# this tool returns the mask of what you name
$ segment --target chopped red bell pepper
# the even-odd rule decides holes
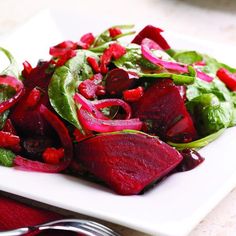
[[[125,90],[123,93],[124,100],[129,102],[133,102],[137,101],[143,96],[144,92],[144,91],[143,87],[140,86],[134,89],[129,90]]]
[[[56,63],[55,63],[57,67],[64,65],[68,60],[75,56],[76,56],[76,52],[73,50],[69,50],[65,52],[65,54],[60,57]]]
[[[100,72],[100,68],[98,63],[96,59],[92,57],[87,57],[87,61],[92,68],[95,73],[99,73]]]
[[[109,28],[108,30],[111,38],[114,38],[119,35],[122,34],[122,33],[121,29],[117,27],[112,27],[114,28]]]
[[[14,134],[8,132],[0,131],[0,147],[3,148],[8,148],[14,151],[19,151],[20,149],[20,140],[19,136],[14,135]]]
[[[236,75],[232,73],[231,74],[228,70],[224,68],[220,68],[217,72],[216,74],[221,81],[225,83],[225,84],[230,90],[235,91],[236,91]]]
[[[104,88],[102,88],[98,85],[102,82],[102,76],[100,73],[96,74],[89,79],[86,80],[79,84],[78,89],[79,93],[85,97],[85,98],[89,99],[93,99],[97,96],[95,95],[101,95],[100,92],[102,90],[104,90]],[[98,94],[96,94],[97,92]]]
[[[52,147],[48,147],[50,148],[46,148],[45,151],[44,150],[42,157],[43,155],[43,161],[44,159],[45,163],[52,164],[59,164],[61,159],[64,157],[64,149],[62,148],[57,149]]]
[[[79,47],[81,47],[83,49],[87,49],[92,45],[95,40],[95,38],[93,34],[92,33],[88,33],[86,34],[81,37],[79,42],[77,43]]]
[[[102,73],[104,74],[108,72],[107,66],[110,62],[113,59],[117,60],[118,59],[126,53],[126,48],[117,43],[112,43],[114,44],[110,44],[110,45],[104,52],[100,59],[101,63],[101,67],[100,68]]]
[[[74,42],[70,41],[65,41],[63,42],[58,44],[50,48],[49,53],[54,57],[58,58],[59,59],[55,62],[54,60],[50,61],[57,66],[61,66],[65,64],[67,60],[68,60],[73,57],[76,56],[76,52],[74,51],[78,48],[78,44]]]

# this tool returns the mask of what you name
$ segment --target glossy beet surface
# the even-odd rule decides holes
[[[205,160],[197,151],[190,149],[185,149],[180,152],[182,154],[183,158],[183,159],[179,165],[177,167],[177,172],[181,172],[188,171],[193,169],[199,165]]]
[[[154,133],[164,139],[173,141],[178,142],[187,142],[191,141],[195,139],[197,134],[190,116],[186,109],[184,102],[179,92],[178,88],[174,85],[172,81],[167,79],[159,80],[146,90],[144,94],[134,107],[134,112],[135,116],[146,122],[150,133]]]
[[[181,162],[182,158],[181,154],[167,144],[162,142],[157,138],[140,133],[130,133],[121,132],[117,133],[113,133],[96,136],[83,141],[77,144],[75,151],[75,158],[80,163],[91,173],[98,178],[102,180],[115,191],[119,194],[126,195],[131,195],[140,193],[145,187],[158,180],[169,173],[172,170]]]
[[[108,72],[106,79],[106,90],[109,94],[113,95],[120,94],[125,90],[129,89],[135,83],[135,79],[134,76],[129,75],[129,73],[122,69],[120,69],[116,68]]]
[[[132,43],[135,43],[140,45],[142,41],[144,38],[148,38],[152,40],[160,46],[163,50],[167,50],[171,48],[170,47],[166,40],[162,37],[161,32],[164,32],[159,28],[155,27],[151,25],[148,25],[142,29],[135,37],[132,41]]]

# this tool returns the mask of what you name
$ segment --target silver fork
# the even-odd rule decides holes
[[[4,231],[0,232],[0,236],[18,236],[37,231],[38,232],[45,230],[51,229],[56,230],[62,230],[75,232],[87,236],[120,236],[120,235],[111,229],[101,224],[89,220],[69,219],[62,219],[64,220],[60,220],[49,222],[47,223],[34,226],[25,227],[7,231]]]

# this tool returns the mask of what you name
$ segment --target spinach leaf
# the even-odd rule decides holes
[[[6,149],[0,148],[0,165],[8,167],[12,167],[13,165],[13,161],[15,157],[15,154],[11,151]]]
[[[173,55],[173,57],[176,61],[186,64],[192,64],[203,60],[203,59],[202,55],[198,53],[195,51],[185,51],[181,52],[178,52]]]
[[[109,29],[106,29],[105,31],[101,33],[98,37],[97,36],[93,45],[93,47],[97,47],[102,45],[106,43],[117,39],[125,36],[130,35],[135,33],[135,31],[131,31],[125,32],[121,34],[114,38],[111,38],[109,34]],[[135,26],[133,25],[117,25],[110,28],[118,28],[124,30],[131,29]]]
[[[232,102],[221,102],[216,95],[210,93],[208,94],[203,94],[197,97],[196,97],[186,104],[187,107],[192,116],[194,117],[195,123],[197,127],[198,132],[203,136],[211,134],[223,128],[227,128],[230,124],[232,120],[233,116]]]
[[[187,87],[186,95],[188,100],[190,101],[196,97],[201,96],[199,95],[211,93],[217,96],[220,101],[229,101],[231,100],[231,96],[230,92],[225,85],[225,84],[218,79],[216,78],[210,83],[204,81],[198,78],[196,78],[195,83]]]
[[[80,82],[89,78],[93,75],[92,69],[88,64],[86,58],[89,56],[93,57],[97,59],[97,55],[89,51],[85,50],[78,50],[76,56],[68,61],[65,65],[60,67],[56,69],[53,75],[48,88],[49,99],[52,106],[55,110],[61,117],[69,122],[82,131],[81,126],[77,118],[76,110],[76,106],[74,102],[73,97],[75,93]]]
[[[139,45],[133,44],[129,44],[126,48],[126,54],[125,54],[120,58],[119,59],[114,61],[115,66],[121,69],[122,69],[134,72],[138,74],[142,72],[146,69],[147,70],[157,70],[159,67],[150,62],[144,58],[142,56],[141,49]]]
[[[12,97],[15,93],[15,90],[8,86],[6,86],[0,85],[0,103],[1,103],[7,100]],[[9,114],[9,110],[6,111],[0,114],[0,130],[2,129],[7,119]]]
[[[233,113],[231,122],[230,126],[235,126],[236,124],[236,92],[231,92],[231,96],[233,107]]]
[[[9,65],[0,73],[0,75],[7,75],[12,76],[18,78],[19,76],[18,67],[16,62],[14,58],[11,53],[7,50],[1,47],[0,46],[0,51],[7,57],[9,61]]]
[[[226,129],[222,129],[218,131],[203,138],[196,140],[192,142],[186,143],[178,143],[168,142],[168,144],[174,147],[179,150],[182,150],[188,148],[195,149],[199,149],[207,145],[211,142],[218,138],[225,130]]]
[[[220,68],[224,68],[228,70],[232,73],[235,73],[236,72],[236,68],[233,68],[227,65],[216,60],[216,59],[204,54],[202,54],[203,58],[203,62],[204,60],[206,64],[207,65],[201,68],[201,69],[203,72],[210,73],[215,75],[218,69]]]
[[[141,77],[153,79],[160,78],[160,79],[165,78],[169,78],[173,80],[174,84],[179,85],[184,85],[193,84],[195,80],[195,77],[193,76],[184,75],[171,73],[163,73],[145,74],[143,73],[138,75]]]
[[[18,78],[19,76],[18,71],[17,64],[10,52],[5,49],[1,47],[0,46],[0,51],[7,57],[9,61],[9,65],[0,73],[0,75],[5,75],[12,76]],[[8,86],[0,85],[0,103],[5,101],[14,96],[15,92],[15,90]],[[8,117],[9,112],[8,110],[0,114],[0,130],[2,129]]]
[[[176,85],[185,85],[194,83],[196,77],[196,73],[193,67],[189,66],[189,73],[187,74],[177,74],[168,72],[161,72],[159,67],[150,62],[142,56],[141,50],[139,45],[133,44],[129,44],[131,45],[128,45],[126,54],[114,62],[114,63],[118,68],[137,73],[140,76],[138,77],[154,79],[159,78],[169,78],[173,80]],[[173,60],[168,54],[163,51],[159,50],[157,50],[153,52],[156,56],[166,60],[169,61],[173,61]]]

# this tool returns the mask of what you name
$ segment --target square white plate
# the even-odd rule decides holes
[[[18,195],[72,211],[88,215],[109,221],[155,235],[182,236],[188,234],[210,210],[236,186],[236,165],[235,150],[236,128],[230,128],[221,137],[201,150],[200,152],[205,158],[205,162],[197,168],[189,172],[179,173],[172,175],[143,195],[137,196],[120,196],[115,194],[107,188],[74,177],[58,174],[49,174],[19,171],[12,168],[8,168],[0,167],[0,189]],[[26,59],[35,63],[38,58],[48,58],[47,54],[49,46],[53,45],[61,41],[63,32],[68,34],[64,39],[69,39],[86,32],[95,30],[98,31],[91,22],[85,27],[78,28],[73,26],[74,31],[69,35],[67,26],[64,21],[64,17],[59,18],[58,13],[54,14],[54,21],[48,11],[46,11],[37,16],[28,23],[12,34],[8,37],[1,40],[3,45],[7,47],[16,57],[20,62]],[[170,33],[166,35],[173,47],[193,49],[207,52],[229,63],[233,61],[233,56],[235,56],[236,49],[210,43],[193,39],[183,36]],[[78,24],[86,19],[84,15],[80,15],[77,20]],[[62,31],[60,32],[56,26],[55,21]],[[63,19],[63,23],[60,23],[60,19]],[[104,22],[103,26],[108,27]],[[98,29],[102,28],[100,24]],[[223,48],[223,52],[219,50]]]

